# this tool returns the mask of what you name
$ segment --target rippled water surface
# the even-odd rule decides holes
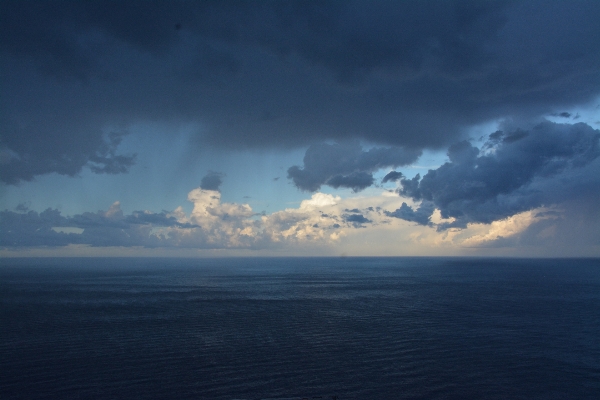
[[[0,398],[148,398],[215,399],[306,398],[371,399],[437,398],[526,399],[600,399],[600,260],[534,260],[419,258],[351,258],[279,259],[150,260],[146,259],[37,259],[0,261]]]

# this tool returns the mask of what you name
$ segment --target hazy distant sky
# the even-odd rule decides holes
[[[39,255],[138,255],[161,256],[269,255],[441,255],[600,256],[600,1],[415,1],[0,1],[0,256]]]

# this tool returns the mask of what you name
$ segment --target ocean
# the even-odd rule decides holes
[[[0,259],[0,399],[275,399],[600,399],[600,259],[374,258],[345,258],[121,259]]]

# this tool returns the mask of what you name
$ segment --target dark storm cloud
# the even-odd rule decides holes
[[[387,174],[386,174],[382,180],[382,183],[386,183],[386,182],[390,181],[394,182],[400,180],[403,176],[402,172],[392,171]]]
[[[363,139],[371,143],[419,148],[444,146],[458,139],[464,127],[507,116],[536,117],[589,101],[600,93],[600,3],[595,0],[562,2],[528,1],[247,1],[125,1],[41,1],[12,0],[0,2],[1,102],[0,127],[1,181],[12,184],[52,172],[74,176],[86,166],[99,173],[122,173],[132,166],[134,157],[117,152],[119,143],[106,134],[117,127],[125,133],[131,124],[149,121],[195,123],[202,127],[198,143],[231,148],[303,146],[325,140]],[[348,172],[333,181],[352,186]],[[304,187],[310,190],[320,183],[312,180]]]
[[[336,175],[332,177],[325,182],[327,185],[337,189],[341,187],[351,188],[355,192],[361,191],[365,188],[370,186],[374,183],[374,179],[371,173],[361,172],[354,172],[348,175]]]
[[[32,181],[35,176],[55,172],[63,175],[74,176],[80,172],[83,166],[87,166],[95,173],[117,174],[126,172],[135,162],[135,154],[116,154],[116,150],[121,140],[120,135],[113,133],[106,135],[90,124],[74,126],[66,125],[61,122],[53,126],[54,121],[50,120],[42,121],[47,116],[37,116],[33,119],[41,117],[39,121],[30,121],[29,126],[17,127],[8,115],[1,115],[0,119],[7,122],[0,130],[0,151],[7,150],[12,154],[11,158],[1,163],[0,174],[0,181],[10,184],[16,184],[20,181]]]
[[[372,221],[368,219],[361,214],[351,214],[349,215],[343,215],[344,220],[348,223],[350,223],[353,227],[357,228],[364,227],[363,223],[364,224],[373,222]]]
[[[222,183],[222,178],[225,174],[213,171],[210,171],[202,178],[200,186],[202,189],[209,190],[219,191],[220,186]]]
[[[577,199],[596,203],[600,195],[600,132],[583,123],[573,125],[544,122],[527,131],[499,132],[490,135],[490,140],[481,150],[464,141],[451,146],[448,152],[450,161],[435,170],[431,170],[421,179],[419,175],[412,179],[402,179],[400,194],[423,202],[421,208],[427,205],[430,216],[434,207],[439,209],[443,218],[455,218],[454,223],[442,224],[438,228],[462,227],[471,222],[487,223],[538,207],[565,203]],[[424,224],[429,221],[420,215],[421,209],[414,211],[404,204],[400,209],[388,215]]]
[[[288,176],[300,190],[317,191],[324,184],[335,188],[344,187],[359,191],[371,186],[375,181],[371,173],[381,168],[407,165],[417,160],[420,155],[419,151],[395,147],[376,147],[365,151],[357,141],[343,144],[328,144],[324,143],[310,146],[305,153],[303,168],[295,166],[288,168]]]
[[[417,210],[414,210],[404,202],[402,204],[400,208],[392,212],[384,212],[386,216],[398,218],[408,221],[415,222],[421,225],[429,225],[431,216],[434,211],[435,207],[433,203],[428,201],[423,201]]]

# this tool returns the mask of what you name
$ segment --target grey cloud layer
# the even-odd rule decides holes
[[[194,204],[193,211],[188,216],[180,206],[172,212],[137,211],[124,216],[117,201],[107,211],[87,212],[71,216],[63,216],[59,210],[49,208],[40,213],[28,210],[25,206],[19,207],[18,212],[6,210],[0,212],[0,248],[16,248],[36,246],[64,246],[72,244],[99,247],[194,248],[203,249],[261,249],[300,243],[312,242],[318,245],[339,238],[340,232],[345,229],[363,228],[374,222],[361,215],[359,210],[345,210],[350,214],[342,213],[336,206],[336,198],[330,195],[316,194],[316,199],[304,201],[298,209],[289,209],[258,217],[247,204],[221,203],[219,191],[197,188],[188,193],[188,200]]]
[[[464,227],[471,222],[489,223],[533,208],[577,201],[597,203],[600,196],[600,131],[582,123],[572,125],[543,122],[530,130],[500,131],[490,134],[488,142],[480,149],[465,141],[452,145],[448,152],[450,161],[435,170],[431,170],[421,178],[418,174],[414,179],[401,178],[400,194],[422,202],[421,207],[416,211],[405,204],[399,209],[388,215],[427,225],[434,208],[438,208],[443,218],[454,218],[455,222],[439,225],[440,230],[452,227]]]
[[[130,124],[142,121],[189,122],[202,126],[200,142],[230,148],[303,146],[323,140],[365,139],[370,142],[418,149],[443,146],[456,140],[465,126],[504,116],[533,117],[591,100],[600,93],[600,3],[593,1],[552,2],[472,1],[342,1],[204,2],[174,1],[79,1],[1,1],[0,8],[1,93],[0,136],[1,181],[12,184],[51,172],[73,176],[86,166],[98,173],[123,173],[134,163],[134,155],[118,153],[118,140]],[[332,186],[362,188],[369,178],[358,171],[356,177],[345,173],[331,181]],[[311,178],[305,188],[320,184]]]

